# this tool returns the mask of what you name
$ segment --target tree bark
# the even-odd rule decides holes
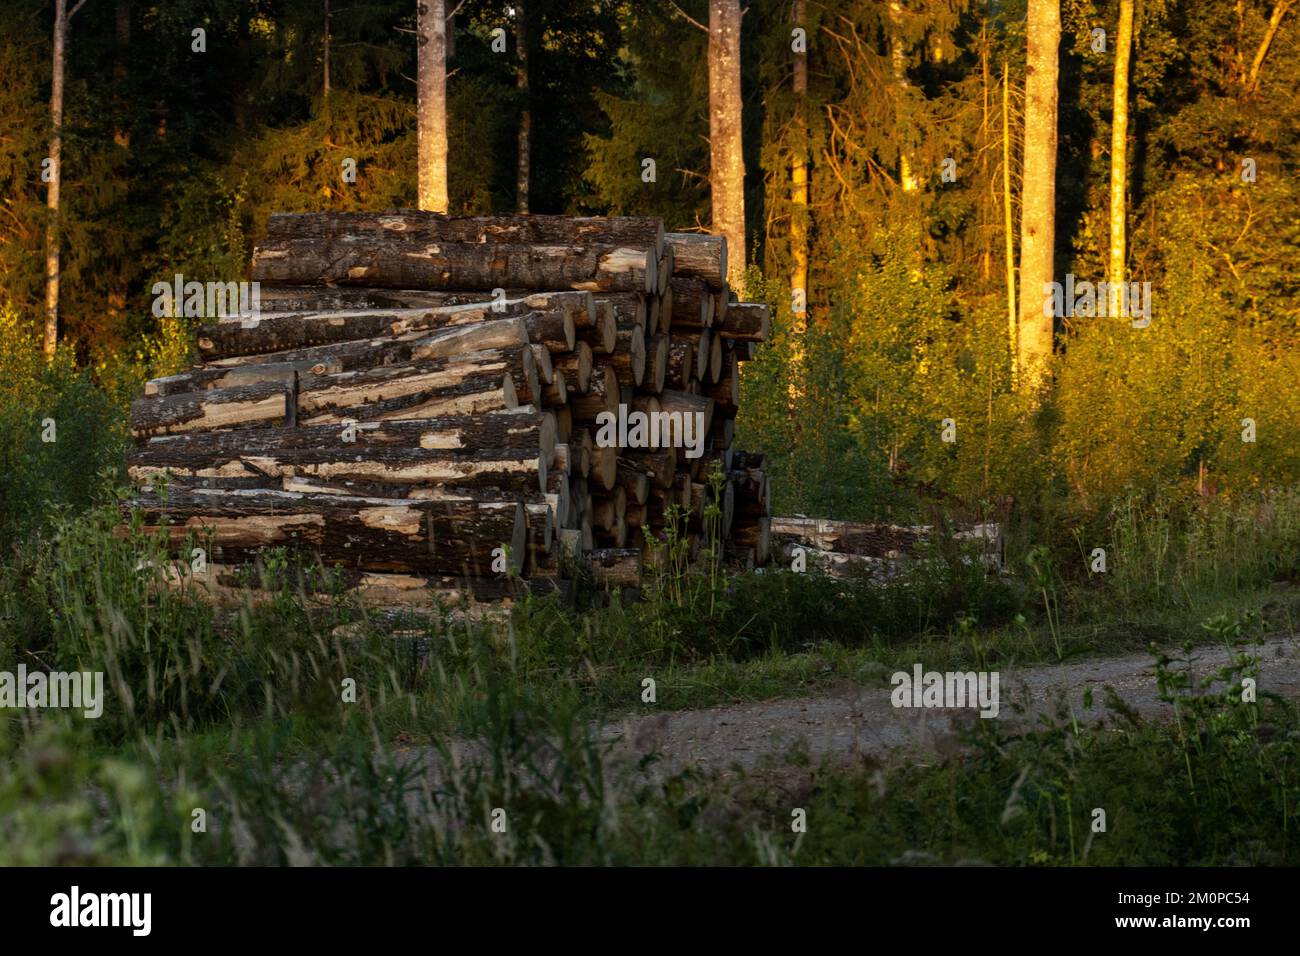
[[[1120,0],[1119,24],[1116,38],[1113,87],[1110,198],[1110,250],[1108,275],[1109,313],[1112,317],[1119,314],[1118,308],[1124,300],[1122,294],[1126,268],[1126,188],[1129,81],[1129,69],[1133,34],[1134,0]]]
[[[417,95],[418,203],[421,210],[445,213],[449,210],[448,179],[447,82],[446,0],[417,0]]]
[[[1048,383],[1053,345],[1054,318],[1043,304],[1054,277],[1055,208],[1060,22],[1059,0],[1030,0],[1027,29],[1028,39],[1021,224],[1020,277],[1021,288],[1018,339],[1019,386],[1037,394]]]
[[[740,289],[746,264],[743,133],[743,108],[741,96],[741,23],[740,0],[709,0],[709,41],[708,45],[711,161],[710,176],[712,199],[713,232],[726,238],[729,258],[727,278],[732,286]]]
[[[1015,250],[1011,179],[1011,145],[1009,111],[1010,94],[1008,65],[1004,62],[1002,92],[1002,169],[1004,236],[1004,262],[1008,315],[1008,334],[1010,375],[1013,389],[1018,381],[1018,327],[1016,303]]]
[[[52,361],[57,347],[59,328],[59,310],[61,267],[61,161],[64,102],[64,76],[66,60],[66,47],[71,18],[87,0],[79,0],[69,12],[67,8],[67,0],[55,0],[55,12],[53,36],[52,80],[50,104],[51,130],[49,157],[50,162],[46,204],[48,212],[45,247],[46,251],[45,274],[46,280],[45,322],[43,342],[43,353],[47,361]]]
[[[517,211],[522,214],[528,214],[530,207],[531,159],[531,134],[532,118],[528,55],[529,37],[526,0],[513,0],[517,26],[517,56],[516,79],[517,90],[520,100],[520,117],[517,138]]]
[[[254,281],[306,285],[353,285],[466,292],[518,288],[540,291],[578,290],[624,292],[651,291],[655,288],[657,259],[652,248],[611,245],[544,245],[496,243],[489,246],[465,242],[420,242],[408,237],[390,235],[371,238],[345,237],[322,241],[313,238],[269,239],[255,250],[252,273]]]
[[[657,394],[662,392],[665,383],[669,353],[669,337],[665,335],[655,335],[647,342],[647,359],[646,376],[642,382],[642,391]]]
[[[476,244],[638,246],[653,247],[657,261],[665,246],[665,235],[661,219],[654,217],[632,217],[536,215],[448,216],[424,211],[397,210],[386,212],[335,212],[277,213],[269,216],[265,241],[272,246],[278,242],[297,239],[327,242],[350,239],[356,242],[369,242],[379,237],[404,238],[411,242],[460,242]]]
[[[704,282],[697,279],[674,277],[670,283],[671,293],[670,297],[671,311],[670,327],[675,329],[694,330],[710,327],[713,317],[713,298]]]
[[[617,314],[614,304],[610,301],[602,298],[595,301],[595,321],[580,330],[579,337],[595,352],[607,355],[613,351],[616,345],[617,327]]]
[[[279,381],[264,381],[251,384],[164,397],[137,399],[131,405],[131,425],[133,436],[139,439],[153,436],[240,426],[282,425],[287,423],[293,408],[293,386]]]
[[[770,330],[770,308],[764,303],[732,303],[715,330],[724,340],[762,342],[767,340]]]
[[[601,364],[594,369],[589,384],[588,391],[584,394],[570,396],[569,407],[575,421],[586,423],[594,422],[600,413],[606,411],[617,414],[620,397],[619,385],[615,371],[607,365]]]
[[[430,417],[436,415],[475,414],[517,407],[519,394],[538,395],[539,385],[531,354],[525,347],[508,350],[492,349],[459,355],[419,359],[408,363],[367,368],[338,374],[308,375],[299,378],[297,401],[298,420],[305,424],[341,421],[350,418],[361,420]]]
[[[144,397],[166,397],[215,389],[221,389],[266,382],[275,382],[283,387],[293,389],[299,374],[321,374],[344,371],[343,365],[337,358],[326,359],[227,367],[204,367],[148,381],[144,388]]]
[[[506,448],[539,450],[549,465],[557,456],[554,416],[549,413],[522,408],[513,410],[480,415],[445,416],[423,419],[357,423],[350,447],[359,450],[378,448],[414,448],[472,452]],[[153,461],[164,455],[186,456],[207,451],[225,455],[254,454],[278,448],[310,449],[337,445],[342,441],[340,428],[333,425],[290,427],[273,427],[252,432],[231,431],[209,434],[192,433],[149,440],[141,449],[151,449],[151,457],[131,459]]]
[[[621,329],[634,325],[642,327],[646,326],[647,306],[647,298],[645,294],[639,293],[611,293],[602,295],[597,301],[607,301],[613,309],[616,326]]]
[[[565,373],[566,385],[577,392],[585,394],[588,390],[593,367],[592,350],[586,342],[580,341],[572,352],[552,356],[553,369]]]
[[[809,205],[808,201],[807,132],[806,99],[807,95],[807,51],[794,52],[793,75],[793,90],[795,101],[794,143],[791,162],[791,219],[790,223],[791,285],[792,291],[802,293],[801,302],[796,300],[793,310],[796,324],[807,324]],[[793,22],[796,27],[803,27],[806,14],[806,0],[794,0],[792,7]]]
[[[714,292],[725,290],[729,271],[728,239],[724,236],[699,233],[667,233],[664,241],[672,248],[674,260],[673,267],[673,277],[703,279]],[[740,255],[743,264],[743,246]]]
[[[625,549],[610,548],[593,550],[588,556],[593,576],[597,582],[608,585],[633,588],[641,588],[641,555],[639,549]]]
[[[465,491],[436,500],[392,499],[257,490],[223,491],[169,489],[165,497],[146,491],[127,506],[141,512],[147,532],[165,529],[174,547],[183,544],[190,531],[213,544],[213,558],[224,563],[255,562],[265,547],[286,546],[315,553],[326,563],[373,570],[493,577],[493,549],[507,547],[516,571],[522,569],[528,529],[524,506],[517,500]]]
[[[613,352],[605,359],[605,363],[613,368],[621,385],[635,388],[641,385],[645,376],[647,355],[643,329],[635,326],[629,329],[617,332],[617,343]]]
[[[907,58],[902,23],[902,5],[900,0],[890,0],[889,7],[891,62],[897,107],[897,117],[896,134],[902,136],[903,144],[900,150],[899,179],[902,190],[905,194],[915,193],[919,187],[919,182],[915,174],[907,140],[911,122],[907,112],[909,108],[907,101],[911,87],[907,74]]]
[[[440,487],[493,488],[522,493],[545,492],[548,472],[544,453],[538,448],[503,449],[417,448],[389,445],[369,445],[360,457],[353,443],[344,442],[341,427],[330,443],[307,447],[284,441],[282,429],[247,429],[203,436],[210,441],[175,447],[155,441],[131,450],[128,459],[128,472],[132,479],[146,484],[167,473],[177,477],[182,485],[189,479],[259,477],[277,485],[286,479],[312,478],[333,482],[354,482],[428,489]],[[260,437],[263,431],[273,434],[272,438]]]
[[[436,324],[442,316],[417,313],[410,317],[394,321],[384,333],[367,340],[348,341],[308,347],[224,358],[209,363],[209,367],[220,368],[246,367],[262,363],[339,362],[344,371],[361,370],[377,365],[390,365],[431,358],[441,358],[489,349],[509,349],[530,344],[526,320],[528,314],[487,321],[460,322],[440,327]],[[205,339],[199,342],[202,353]]]

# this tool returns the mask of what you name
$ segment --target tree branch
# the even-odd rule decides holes
[[[88,0],[79,0],[71,10],[67,13],[66,18],[67,21],[71,21],[72,17],[83,7]]]
[[[1274,7],[1266,31],[1254,58],[1248,77],[1246,85],[1246,93],[1254,93],[1259,86],[1261,68],[1271,45],[1279,29],[1283,18],[1291,6],[1292,0],[1278,0]]]
[[[669,0],[669,4],[676,12],[682,18],[692,25],[706,33],[710,32],[707,27],[703,25],[683,11],[674,0]]]

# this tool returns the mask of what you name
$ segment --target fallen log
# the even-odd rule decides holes
[[[155,449],[161,454],[185,454],[205,448],[223,450],[262,450],[286,447],[314,448],[342,443],[359,450],[380,446],[474,451],[488,449],[537,447],[551,464],[557,455],[555,415],[527,406],[506,411],[475,416],[457,416],[356,423],[346,437],[337,425],[264,429],[252,434],[225,432],[209,435],[194,433],[171,437],[152,438],[144,447]]]
[[[228,388],[271,381],[289,389],[294,388],[298,374],[323,374],[343,371],[342,362],[331,355],[318,360],[278,363],[266,363],[245,367],[221,368],[198,368],[145,382],[144,397],[164,397],[217,388]]]
[[[614,370],[620,385],[634,387],[641,385],[645,375],[647,355],[643,329],[637,325],[628,329],[618,331],[615,350],[603,360]]]
[[[291,421],[294,406],[292,385],[287,386],[280,381],[267,381],[224,388],[215,388],[200,392],[134,400],[132,404],[130,418],[133,436],[139,439],[151,436],[236,427],[283,425]]]
[[[552,367],[564,373],[567,387],[584,394],[588,391],[593,367],[593,357],[591,347],[584,341],[579,341],[574,350],[570,352],[550,355]]]
[[[610,293],[600,295],[600,300],[609,302],[613,310],[615,322],[618,328],[626,328],[634,325],[644,329],[647,321],[647,301],[656,298],[642,293]]]
[[[263,547],[282,546],[308,549],[326,563],[373,570],[492,576],[493,550],[507,547],[516,571],[522,569],[527,530],[524,507],[519,501],[485,500],[469,495],[435,501],[365,498],[270,491],[173,491],[164,499],[149,491],[126,503],[127,508],[141,513],[146,531],[166,533],[176,547],[193,531],[210,540],[214,560],[230,563],[255,560]]]
[[[593,371],[587,393],[570,396],[568,406],[576,422],[593,423],[599,414],[607,411],[613,414],[617,414],[620,395],[617,375],[609,365],[601,365]]]
[[[530,313],[525,319],[530,342],[543,345],[548,351],[561,353],[570,351],[575,347],[576,337],[576,328],[572,314],[565,312],[549,312],[547,313]]]
[[[554,370],[551,383],[543,388],[541,404],[545,407],[554,408],[565,406],[568,400],[568,382],[567,378],[562,370]]]
[[[437,358],[486,349],[522,347],[530,344],[526,315],[480,321],[470,324],[447,326],[434,330],[409,328],[402,322],[394,322],[391,333],[374,339],[346,342],[215,360],[207,365],[216,368],[244,368],[263,363],[277,364],[337,360],[345,371],[371,368],[376,365],[397,364],[425,358]]]
[[[703,280],[715,292],[724,290],[727,271],[727,256],[726,241],[724,237],[698,233],[666,233],[664,242],[673,252],[673,275]]]
[[[535,396],[541,393],[531,352],[524,347],[509,351],[494,349],[335,374],[300,376],[297,397],[298,420],[304,424],[321,424],[353,418],[360,420],[430,417],[437,415],[474,414],[512,408],[519,404],[519,395]]]
[[[609,354],[614,350],[616,343],[616,334],[618,330],[615,308],[609,301],[602,298],[595,301],[595,318],[592,324],[580,330],[580,339],[589,345],[594,353]]]
[[[135,482],[151,482],[167,474],[193,478],[260,476],[278,483],[280,479],[303,476],[398,485],[492,487],[518,492],[545,491],[548,469],[545,453],[539,449],[456,449],[371,446],[361,455],[342,437],[331,445],[315,447],[295,447],[292,443],[274,440],[259,440],[259,429],[206,435],[211,441],[184,447],[154,443],[134,448],[128,457],[128,474]]]
[[[671,327],[675,329],[697,330],[709,327],[712,321],[713,307],[713,299],[705,282],[701,280],[675,276],[671,281]]]
[[[765,516],[754,518],[737,518],[732,522],[731,535],[734,546],[744,549],[754,549],[755,563],[760,566],[767,564],[771,553],[771,519]]]
[[[639,549],[596,549],[587,556],[594,577],[597,582],[608,585],[633,588],[641,588],[641,553]]]
[[[455,216],[416,210],[396,210],[385,212],[320,212],[275,214],[268,218],[266,239],[270,243],[293,239],[328,241],[341,237],[375,240],[399,236],[414,242],[459,242],[485,245],[506,244],[638,245],[653,248],[657,257],[663,253],[665,242],[662,220],[652,217],[576,217],[555,215]]]
[[[766,304],[758,303],[731,303],[718,324],[718,332],[724,339],[758,342],[766,341],[770,332],[770,310]]]
[[[543,291],[576,290],[583,291],[654,292],[657,287],[657,255],[651,247],[608,244],[559,244],[428,242],[396,234],[368,236],[346,235],[319,237],[297,236],[264,241],[254,252],[252,275],[254,281],[287,284],[357,285],[454,291],[485,291],[515,287]]]

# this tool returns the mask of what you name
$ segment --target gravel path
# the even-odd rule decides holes
[[[675,772],[688,767],[720,771],[779,765],[792,747],[803,748],[815,764],[824,758],[847,759],[859,755],[903,755],[922,760],[951,753],[957,746],[958,721],[980,720],[975,710],[895,708],[891,703],[892,684],[882,668],[879,686],[848,688],[827,696],[636,716],[602,728],[603,738],[614,742],[614,756],[634,759],[655,751],[662,756],[654,775]],[[1109,684],[1127,704],[1147,718],[1169,718],[1173,708],[1158,699],[1152,655],[1145,653],[1025,668],[1000,673],[1000,713],[994,719],[1019,727],[1043,713],[1052,713],[1063,694],[1081,722],[1106,717],[1104,687]],[[1300,635],[1272,639],[1251,651],[1262,659],[1256,685],[1259,696],[1269,692],[1291,698],[1300,697]],[[1204,673],[1227,662],[1227,649],[1208,645],[1195,651],[1194,671]],[[1093,688],[1093,706],[1085,710],[1082,696],[1089,685]]]

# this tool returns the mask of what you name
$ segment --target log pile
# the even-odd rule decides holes
[[[741,366],[769,334],[767,306],[731,301],[723,237],[666,233],[657,218],[461,217],[399,212],[274,215],[253,257],[252,279],[261,284],[258,315],[210,318],[198,333],[199,365],[149,383],[131,410],[134,447],[127,464],[139,493],[125,505],[180,546],[192,529],[206,537],[219,573],[256,564],[264,548],[283,546],[307,551],[367,590],[409,596],[468,591],[477,598],[502,597],[522,578],[538,589],[557,586],[574,559],[587,563],[598,580],[635,588],[672,537],[693,556],[712,542],[743,566],[763,565],[770,556],[770,487],[762,456],[732,449]],[[635,431],[635,412],[667,426],[668,448]]]

